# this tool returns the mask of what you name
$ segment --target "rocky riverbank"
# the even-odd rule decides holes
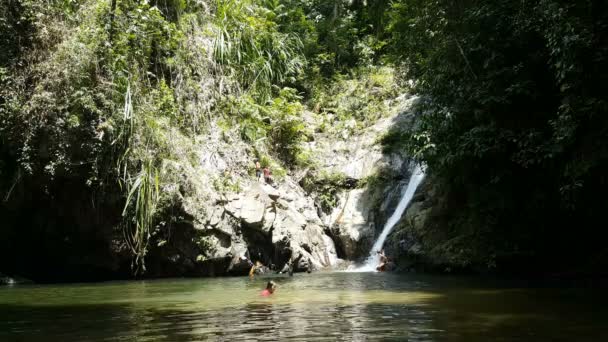
[[[170,154],[177,157],[167,161],[162,170],[164,177],[173,180],[161,187],[161,211],[151,232],[145,263],[145,277],[243,275],[249,271],[249,261],[259,261],[274,268],[280,268],[290,259],[297,260],[295,271],[344,267],[344,263],[364,257],[398,200],[402,187],[407,185],[409,158],[401,153],[385,153],[379,141],[389,128],[406,127],[411,123],[412,115],[409,111],[415,98],[404,96],[392,101],[392,111],[373,124],[350,135],[339,137],[314,129],[324,121],[314,112],[303,112],[314,133],[304,147],[316,162],[308,168],[282,171],[278,164],[270,164],[275,179],[272,186],[254,178],[254,160],[267,152],[264,147],[247,143],[240,138],[237,127],[230,128],[220,127],[218,122],[211,123],[208,130],[194,139],[187,138],[177,130],[170,130]],[[12,243],[4,251],[17,259],[3,264],[6,269],[40,281],[71,280],[95,280],[130,277],[133,260],[119,224],[120,198],[105,195],[98,203],[86,189],[77,190],[72,182],[65,190],[72,194],[59,201],[63,206],[54,208],[53,199],[43,194],[26,196],[32,189],[25,187],[15,190],[11,207],[5,207],[10,221],[28,226],[23,235],[15,230]],[[24,204],[46,208],[29,217],[22,211]],[[31,234],[39,235],[43,241],[28,246],[26,237]],[[58,228],[73,225],[72,229]]]

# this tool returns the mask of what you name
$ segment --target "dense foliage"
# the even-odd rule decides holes
[[[416,90],[424,97],[422,101],[423,120],[415,135],[405,138],[410,151],[417,154],[448,189],[452,204],[449,222],[453,236],[468,236],[466,250],[484,248],[488,264],[515,257],[532,262],[538,257],[545,257],[565,268],[587,266],[606,260],[605,233],[597,224],[608,207],[602,197],[608,189],[606,174],[608,163],[608,100],[604,87],[608,78],[608,7],[604,1],[561,1],[553,0],[481,2],[425,1],[395,1],[391,18],[392,41],[407,76],[416,80]]]
[[[171,202],[160,189],[175,182],[179,163],[191,162],[175,154],[176,138],[183,142],[206,134],[212,123],[220,127],[239,127],[242,139],[251,144],[265,164],[272,164],[277,178],[289,168],[311,165],[311,159],[300,146],[311,133],[301,118],[305,102],[318,97],[314,90],[325,85],[327,79],[366,63],[374,54],[357,39],[372,34],[368,24],[355,20],[356,11],[367,7],[360,3],[279,0],[217,1],[173,0],[54,0],[44,2],[29,0],[2,0],[0,8],[0,140],[0,190],[3,201],[0,214],[6,218],[3,235],[8,237],[2,260],[6,260],[12,251],[35,251],[21,262],[30,266],[39,262],[37,257],[52,254],[73,253],[74,240],[82,250],[108,248],[99,244],[108,233],[108,227],[117,227],[133,259],[134,273],[145,272],[144,258],[150,249],[149,243]],[[222,189],[238,189],[238,184],[218,179],[215,183]]]

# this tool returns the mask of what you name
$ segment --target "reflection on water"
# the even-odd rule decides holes
[[[0,341],[122,341],[281,340],[346,340],[473,341],[607,341],[604,329],[608,311],[602,298],[592,292],[573,289],[530,289],[502,284],[481,284],[480,280],[365,273],[321,273],[274,279],[280,287],[272,297],[265,298],[258,295],[265,283],[264,279],[249,280],[244,278],[199,279],[109,283],[91,285],[27,286],[0,289]]]

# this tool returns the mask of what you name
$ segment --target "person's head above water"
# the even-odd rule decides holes
[[[267,290],[271,293],[275,293],[273,292],[275,291],[277,286],[275,282],[274,281],[270,281],[267,283],[266,290]]]

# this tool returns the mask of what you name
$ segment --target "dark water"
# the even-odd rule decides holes
[[[272,297],[265,298],[258,295],[267,280],[240,278],[169,280],[47,286],[24,286],[0,288],[0,341],[221,341],[318,340],[367,341],[371,340],[444,341],[608,341],[608,312],[602,291],[568,288],[529,287],[525,284],[507,284],[503,282],[474,279],[367,273],[320,273],[309,275],[297,275],[292,278],[275,278],[280,287]]]

